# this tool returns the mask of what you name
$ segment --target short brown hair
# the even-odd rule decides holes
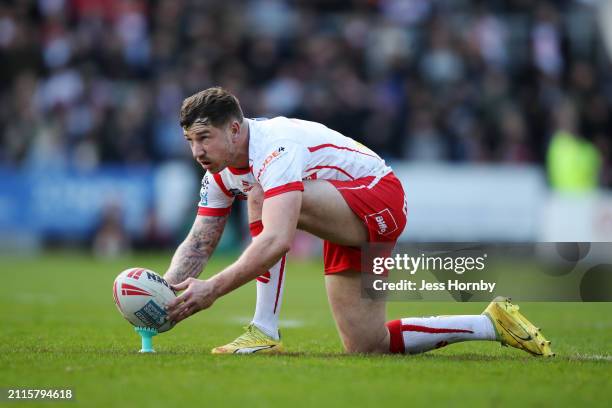
[[[212,87],[197,93],[185,99],[182,104],[180,114],[180,125],[184,128],[189,128],[195,121],[199,120],[216,127],[221,127],[225,125],[233,119],[242,122],[244,117],[238,99],[228,91],[220,87]]]

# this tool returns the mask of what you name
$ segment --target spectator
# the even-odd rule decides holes
[[[574,104],[568,100],[563,100],[554,111],[554,119],[557,129],[553,135],[548,151],[547,162],[549,177],[552,186],[556,191],[576,193],[594,190],[598,185],[602,161],[599,153],[594,145],[579,135],[576,123],[576,110]]]
[[[603,182],[609,184],[612,134],[609,59],[603,58],[604,41],[597,28],[597,7],[584,1],[554,2],[485,2],[410,0],[337,0],[333,1],[229,0],[222,2],[186,0],[13,0],[0,4],[0,163],[15,167],[73,167],[90,170],[107,163],[160,163],[189,154],[181,144],[176,112],[182,97],[210,85],[221,85],[240,95],[246,112],[252,116],[288,115],[320,121],[374,148],[387,157],[432,160],[545,163],[547,141],[543,136],[559,129],[542,118],[567,94],[577,105],[575,133],[594,141],[602,160]]]

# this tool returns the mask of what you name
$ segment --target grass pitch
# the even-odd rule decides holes
[[[157,355],[138,355],[139,337],[115,309],[111,288],[115,276],[126,267],[142,266],[164,273],[171,254],[143,254],[111,261],[94,260],[81,254],[56,253],[33,259],[1,258],[0,265],[4,294],[0,300],[4,316],[0,339],[0,387],[39,388],[72,388],[77,400],[57,405],[94,407],[125,406],[169,407],[176,406],[222,407],[377,406],[463,405],[468,406],[608,406],[612,396],[612,303],[521,303],[521,309],[552,341],[557,358],[545,360],[490,342],[474,342],[457,344],[419,356],[344,356],[326,300],[321,261],[289,263],[281,318],[283,341],[288,351],[288,355],[212,356],[209,350],[236,337],[253,314],[255,293],[253,283],[220,300],[212,307],[154,339]],[[388,318],[441,314],[473,314],[482,312],[485,303],[405,303],[389,304]],[[204,275],[217,271],[233,258],[214,258]],[[41,403],[13,402],[17,406],[37,406]]]

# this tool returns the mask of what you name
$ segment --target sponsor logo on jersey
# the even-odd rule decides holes
[[[167,313],[152,300],[150,300],[139,310],[133,313],[148,327],[153,327],[158,328],[166,322]]]
[[[199,206],[207,206],[208,204],[208,196],[209,182],[208,177],[204,177],[202,180],[200,194],[200,201]]]
[[[279,157],[287,150],[284,149],[286,148],[281,146],[275,150],[265,158],[258,172],[257,176],[257,180],[259,181],[261,177],[262,174],[269,164],[271,163]]]
[[[370,214],[365,217],[367,223],[370,228],[377,231],[379,235],[388,235],[396,231],[398,228],[397,224],[392,214],[388,208],[385,209],[376,213]]]

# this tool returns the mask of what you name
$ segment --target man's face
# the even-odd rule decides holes
[[[206,123],[195,122],[188,128],[184,130],[184,137],[189,143],[192,153],[193,158],[206,170],[212,173],[218,173],[229,165],[230,161],[234,155],[235,147],[234,143],[236,132],[236,126],[239,132],[240,127],[235,121],[221,127],[216,127]]]

